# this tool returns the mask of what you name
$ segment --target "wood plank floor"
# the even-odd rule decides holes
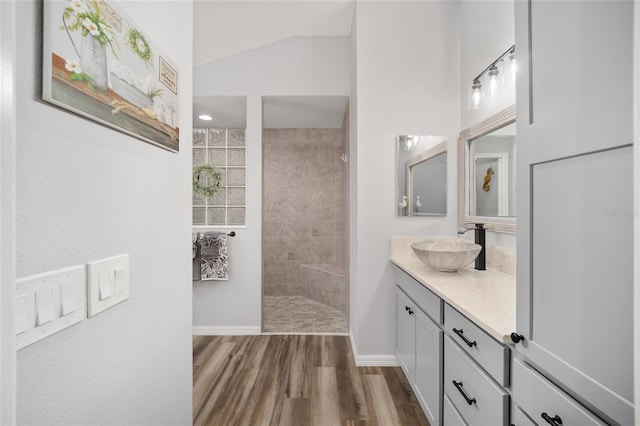
[[[377,425],[382,426],[405,425],[428,426],[427,420],[399,367],[355,367],[349,336],[291,335],[263,335],[259,336],[193,336],[193,369],[194,397],[193,416],[195,425],[272,425],[293,426],[316,425],[325,426],[350,425]]]

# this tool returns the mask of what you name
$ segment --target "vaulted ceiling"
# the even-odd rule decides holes
[[[241,0],[220,1],[215,0],[195,0],[194,5],[194,65],[199,65],[285,39],[298,36],[350,36],[355,4],[353,0],[315,1],[311,0],[278,1],[264,0],[245,1]]]

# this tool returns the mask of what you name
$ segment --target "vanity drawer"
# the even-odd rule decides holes
[[[443,419],[443,425],[448,426],[467,426],[467,424],[461,416],[447,395],[444,396]]]
[[[489,335],[471,321],[447,304],[445,304],[444,321],[445,330],[462,348],[467,353],[474,359],[500,384],[505,387],[509,387],[509,348],[496,340]]]
[[[536,426],[536,423],[535,423],[523,412],[521,408],[518,407],[514,409],[513,418],[513,424],[516,426]]]
[[[442,324],[443,301],[440,298],[409,275],[400,268],[394,265],[394,279],[396,284],[437,324]]]
[[[508,425],[509,395],[485,373],[475,363],[450,337],[445,337],[445,361],[444,388],[452,403],[468,425]]]
[[[561,422],[557,420],[557,424],[570,425],[607,425],[580,404],[529,366],[520,360],[514,358],[513,367],[513,396],[516,403],[532,419],[539,424],[548,424],[542,416],[544,412],[551,418],[559,416]]]

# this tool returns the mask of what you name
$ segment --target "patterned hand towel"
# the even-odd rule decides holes
[[[199,240],[201,234],[193,232],[192,235],[192,257],[193,261],[192,276],[192,281],[199,281],[201,278],[201,270],[200,263],[201,265],[200,244]]]
[[[200,263],[201,273],[201,280],[229,280],[229,274],[227,248],[227,234],[224,232],[205,232],[199,240],[201,259]]]

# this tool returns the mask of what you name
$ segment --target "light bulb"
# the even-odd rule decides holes
[[[489,80],[489,89],[490,95],[491,97],[495,97],[497,93],[498,89],[498,79],[499,71],[496,65],[494,63],[490,68],[488,72]]]
[[[474,80],[472,85],[471,88],[472,93],[471,94],[471,101],[472,105],[471,105],[473,110],[477,110],[479,106],[482,96],[482,91],[481,93],[482,85],[479,80]]]
[[[512,79],[514,82],[516,78],[516,60],[515,51],[511,51],[508,56],[509,71]]]

